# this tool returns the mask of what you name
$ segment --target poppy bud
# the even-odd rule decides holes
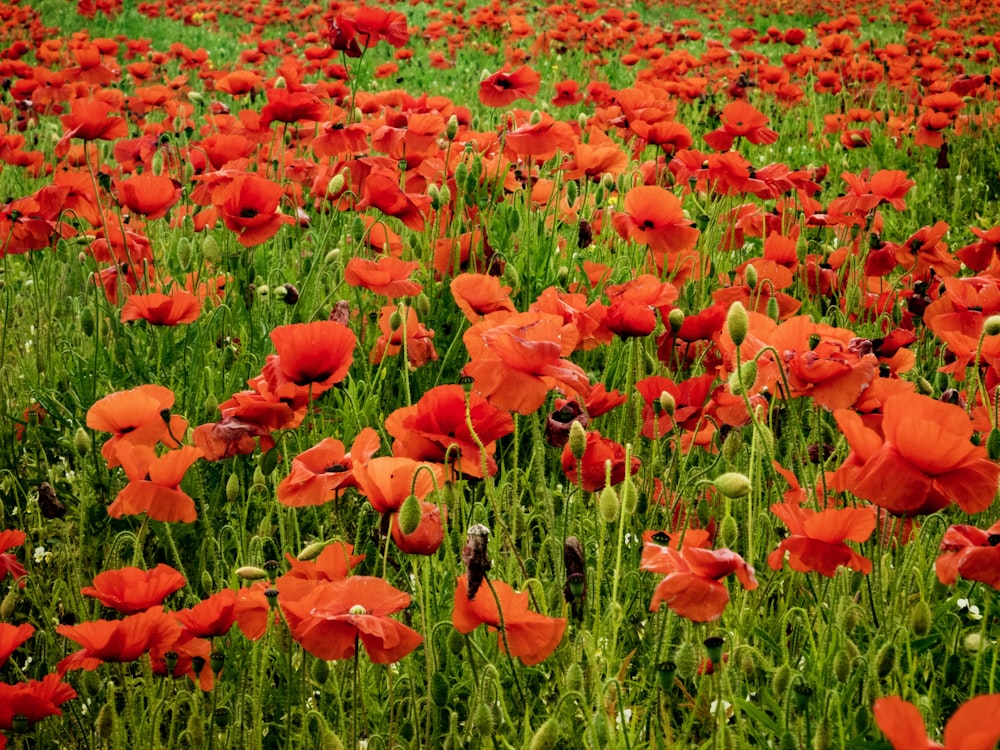
[[[726,436],[723,442],[721,450],[722,455],[727,463],[732,463],[738,455],[743,445],[743,435],[742,430],[736,429],[732,429]]]
[[[638,493],[634,483],[627,475],[621,486],[620,497],[625,512],[631,514],[635,512],[638,502]]]
[[[299,291],[295,286],[289,283],[280,286],[275,289],[275,295],[287,305],[293,305],[297,303],[299,299]]]
[[[80,310],[79,318],[81,329],[85,336],[90,336],[94,333],[95,327],[95,321],[93,312],[89,307],[85,307]]]
[[[82,458],[89,454],[92,446],[91,437],[85,428],[79,426],[74,435],[74,447],[78,455]]]
[[[613,176],[610,173],[606,172],[602,174],[601,181],[601,186],[607,191],[612,191],[615,187],[615,181]]]
[[[565,692],[582,692],[584,688],[584,674],[580,663],[574,662],[568,668],[565,675]]]
[[[679,331],[684,322],[685,316],[683,312],[680,308],[673,308],[668,314],[667,319],[672,333],[675,334]]]
[[[778,321],[780,316],[780,311],[776,298],[772,296],[767,300],[766,313],[768,317],[775,321]]]
[[[833,664],[833,673],[838,682],[842,683],[846,683],[852,672],[852,660],[847,652],[842,649],[838,649]]]
[[[983,333],[987,336],[994,336],[1000,334],[1000,315],[995,314],[988,317],[984,323]]]
[[[16,590],[11,590],[4,598],[0,606],[0,620],[7,622],[9,622],[16,606],[18,598]]]
[[[989,459],[993,461],[1000,459],[1000,430],[993,428],[989,434],[986,443],[986,449]]]
[[[441,196],[437,185],[432,183],[428,186],[427,191],[431,204],[432,209],[439,210],[441,206]]]
[[[746,266],[744,273],[744,277],[748,287],[752,290],[756,288],[758,281],[758,274],[756,268],[751,264]]]
[[[731,515],[726,515],[723,519],[719,527],[718,539],[722,547],[730,548],[734,545],[738,538],[738,525],[735,518]]]
[[[828,717],[824,716],[821,720],[813,737],[813,750],[828,750],[832,745],[832,726]]]
[[[431,678],[429,691],[433,704],[440,708],[448,705],[448,700],[449,688],[448,681],[444,674],[439,671],[435,671]]]
[[[578,184],[574,181],[569,181],[566,186],[566,195],[567,201],[570,206],[574,205],[578,197]]]
[[[461,655],[465,648],[465,636],[456,630],[452,630],[447,639],[447,646],[448,650],[451,654],[456,656]]]
[[[983,643],[981,635],[977,632],[967,633],[963,642],[965,649],[971,653],[977,653],[982,649]]]
[[[908,618],[910,631],[919,638],[926,636],[930,632],[932,625],[932,613],[929,605],[924,599],[920,599],[916,603],[910,610]]]
[[[668,391],[662,391],[657,402],[662,411],[672,418],[676,410],[676,402],[673,396]]]
[[[690,642],[685,641],[677,649],[674,656],[674,661],[677,666],[677,674],[684,679],[690,679],[696,673],[698,666],[698,658],[693,646]]]
[[[748,313],[740,301],[734,301],[727,312],[726,323],[726,328],[732,341],[736,346],[740,346],[747,336],[749,324]]]
[[[203,569],[201,576],[201,585],[204,592],[211,592],[215,589],[214,581],[211,574],[207,569]]]
[[[398,517],[399,529],[403,535],[408,535],[414,532],[420,524],[422,516],[422,511],[419,499],[415,495],[411,494],[405,500],[400,508]]]
[[[931,383],[925,378],[921,376],[918,376],[915,381],[917,391],[921,394],[927,396],[932,396],[934,391]]]
[[[606,523],[612,523],[618,518],[619,504],[618,497],[613,488],[606,485],[600,494],[598,502],[598,510],[601,517]]]
[[[896,657],[894,643],[888,642],[880,648],[876,655],[874,664],[877,677],[881,680],[886,679],[891,673],[895,665]]]
[[[221,259],[221,249],[217,240],[213,235],[207,235],[203,241],[201,246],[202,256],[206,263],[211,265],[218,263]]]
[[[454,173],[456,185],[462,187],[465,183],[468,177],[469,171],[468,166],[463,162],[456,165]]]
[[[225,492],[226,498],[229,503],[234,503],[238,501],[241,496],[241,486],[239,478],[237,474],[233,473],[228,477],[225,487]]]
[[[775,696],[780,697],[784,696],[789,686],[791,680],[792,674],[790,666],[786,664],[782,664],[775,672],[772,678],[772,689]]]
[[[587,439],[585,430],[579,421],[574,421],[570,427],[569,434],[568,443],[572,454],[577,461],[581,461],[586,450]]]
[[[502,276],[503,281],[515,288],[519,285],[520,279],[520,275],[516,268],[510,263],[506,263]]]
[[[398,309],[392,312],[389,319],[389,325],[391,330],[394,331],[398,330],[402,326],[403,320],[402,315]]]
[[[472,717],[472,722],[473,732],[478,736],[482,738],[487,738],[492,737],[494,730],[493,716],[489,708],[484,701],[480,701]]]
[[[109,740],[113,734],[115,721],[113,709],[109,703],[105,703],[102,707],[98,714],[95,725],[96,732],[98,737],[105,741]]]
[[[259,467],[262,473],[266,476],[270,476],[276,468],[279,457],[278,451],[273,449],[266,452],[262,455],[259,463]]]
[[[529,750],[554,750],[557,746],[560,740],[561,730],[557,719],[553,717],[544,722],[534,734],[529,744]]]
[[[457,136],[459,125],[459,123],[456,115],[452,114],[448,119],[446,123],[445,134],[449,141],[454,141]]]
[[[756,380],[758,371],[756,360],[751,360],[739,365],[741,366],[732,372],[728,380],[728,384],[731,394],[735,396],[740,396],[744,394],[752,387]]]
[[[870,726],[872,713],[870,707],[866,705],[861,705],[857,710],[853,718],[853,725],[857,736],[864,736],[867,732]]]
[[[943,676],[943,681],[946,686],[951,686],[955,685],[961,676],[964,670],[963,659],[956,653],[952,653],[945,660]]]
[[[864,616],[863,610],[857,606],[852,606],[843,613],[842,626],[845,632],[850,632],[863,620]]]
[[[789,731],[786,730],[779,740],[779,750],[798,750],[798,745],[793,734]]]
[[[176,257],[181,268],[186,271],[190,269],[192,257],[192,249],[190,240],[186,237],[181,237],[178,242],[176,253]]]
[[[606,719],[602,712],[596,712],[591,723],[592,732],[595,741],[594,745],[599,748],[607,747],[609,740],[609,732]]]
[[[451,194],[450,189],[446,184],[439,186],[440,202],[442,206],[448,206],[451,202]]]
[[[186,725],[186,731],[188,734],[188,738],[193,747],[203,747],[205,743],[204,723],[201,716],[198,712],[193,712],[189,718]]]
[[[713,483],[716,489],[724,496],[733,499],[737,499],[749,495],[752,490],[752,486],[748,477],[742,473],[734,472],[728,472],[716,477]]]
[[[265,579],[269,576],[266,571],[259,567],[253,566],[244,566],[236,570],[237,576],[244,580],[261,580]]]
[[[287,89],[287,83],[285,77],[278,75],[273,84],[273,88],[278,89]]]

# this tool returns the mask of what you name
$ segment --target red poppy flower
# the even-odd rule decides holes
[[[404,342],[409,366],[414,369],[422,366],[428,362],[437,360],[438,356],[433,344],[434,332],[426,328],[419,320],[415,309],[408,305],[386,305],[381,308],[379,319],[379,327],[381,334],[376,341],[369,356],[369,362],[373,364],[381,363],[386,356],[394,356],[402,352]],[[395,318],[398,312],[402,318],[397,326]]]
[[[58,633],[84,647],[64,659],[56,666],[60,674],[76,669],[95,670],[102,662],[131,662],[155,648],[167,648],[177,642],[183,628],[171,614],[165,613],[161,607],[155,607],[143,612],[114,621],[102,620],[86,622],[74,626],[64,625],[56,627]]]
[[[934,563],[938,579],[945,585],[954,585],[960,576],[965,579],[984,583],[1000,591],[1000,521],[984,531],[969,525],[953,525],[948,528],[941,542],[940,549],[942,553]]]
[[[980,512],[990,506],[995,497],[1000,479],[1000,466],[988,458],[985,447],[971,443],[974,427],[964,409],[915,393],[900,393],[886,399],[880,425],[866,426],[859,414],[846,410],[836,410],[834,416],[851,449],[842,466],[831,475],[828,484],[835,490],[848,491],[896,514],[918,514],[938,511],[954,500],[968,513]]]
[[[366,6],[359,6],[355,12],[352,20],[357,34],[366,37],[364,46],[381,41],[385,41],[393,47],[398,48],[405,46],[409,40],[409,32],[407,26],[407,17],[400,11],[388,11],[380,7]]]
[[[463,273],[454,277],[450,283],[450,290],[459,308],[470,322],[477,323],[484,316],[494,312],[505,311],[513,313],[516,309],[510,297],[511,286],[502,286],[499,278],[485,274],[471,273]]]
[[[192,607],[174,612],[173,614],[183,627],[185,636],[197,638],[213,638],[223,636],[228,632],[235,621],[235,609],[237,593],[234,589],[224,589],[211,595]]]
[[[463,339],[472,359],[463,372],[474,379],[474,387],[498,408],[529,414],[537,410],[544,402],[549,389],[559,388],[564,394],[586,397],[590,389],[589,378],[579,366],[565,359],[575,348],[578,332],[574,326],[564,324],[562,317],[535,312],[511,314],[500,312],[489,315],[465,333]]]
[[[458,632],[468,634],[484,623],[492,630],[504,629],[499,640],[500,649],[522,660],[525,665],[535,665],[545,660],[560,643],[567,625],[566,619],[545,616],[529,610],[529,594],[515,592],[512,587],[502,581],[491,579],[488,584],[480,587],[471,600],[469,596],[467,575],[459,577],[455,593],[452,622]]]
[[[290,474],[278,484],[277,493],[279,502],[290,507],[318,506],[333,500],[341,490],[356,486],[353,470],[354,465],[366,463],[379,448],[380,440],[373,428],[364,428],[355,439],[350,451],[346,451],[342,442],[333,438],[327,438],[294,458]]]
[[[293,91],[287,88],[268,88],[266,94],[268,103],[262,107],[260,118],[260,126],[265,129],[274,121],[289,123],[304,121],[321,122],[327,119],[329,107],[314,94],[307,91]]]
[[[728,151],[732,146],[736,138],[744,137],[751,144],[772,144],[778,139],[778,133],[767,127],[770,119],[744,100],[738,100],[732,102],[725,107],[720,117],[721,123],[720,127],[704,136],[706,142],[712,148],[719,151]]]
[[[630,189],[625,195],[622,212],[615,212],[612,217],[612,224],[622,237],[650,247],[651,251],[657,254],[676,253],[690,250],[694,246],[701,232],[684,215],[680,200],[672,193],[664,188],[653,185],[647,186],[643,185]]]
[[[583,475],[577,473],[578,463],[568,443],[564,446],[561,461],[563,470],[568,480],[575,485],[581,486],[587,492],[598,492],[607,485],[613,486],[622,483],[626,477],[626,471],[630,475],[637,474],[642,464],[636,456],[630,456],[630,466],[626,467],[624,447],[614,441],[602,437],[597,430],[587,433],[586,446],[583,456],[579,463]]]
[[[281,399],[292,399],[301,391],[315,398],[324,393],[345,378],[353,360],[353,353],[357,340],[353,332],[342,324],[332,321],[316,321],[309,323],[303,323],[280,326],[272,330],[270,337],[278,354],[269,356],[262,370],[262,374],[271,392]]]
[[[507,68],[491,75],[481,81],[479,91],[479,101],[487,107],[504,107],[521,98],[532,100],[539,90],[541,78],[538,73],[526,66],[522,66],[512,72],[507,72]]]
[[[421,264],[417,261],[406,262],[391,256],[381,256],[376,261],[355,257],[350,260],[344,270],[344,282],[353,287],[363,287],[377,294],[393,299],[406,296],[417,296],[422,290],[422,286],[408,278]]]
[[[283,193],[283,188],[278,184],[255,173],[240,174],[227,186],[221,188],[213,194],[213,200],[217,201],[217,208],[227,228],[236,233],[238,241],[246,248],[261,244],[275,235],[283,224],[294,223],[295,219],[282,213],[279,206]]]
[[[174,569],[164,564],[160,564],[151,570],[129,567],[105,571],[95,577],[92,585],[81,589],[82,595],[96,597],[103,605],[126,615],[136,614],[162,604],[167,596],[183,588],[187,584],[184,576]]]
[[[431,208],[431,198],[427,195],[405,192],[399,185],[399,176],[393,171],[386,169],[374,169],[364,180],[362,187],[362,200],[357,203],[356,210],[362,210],[369,207],[374,207],[386,215],[400,219],[404,225],[418,232],[424,229],[426,218]]]
[[[363,644],[372,662],[385,664],[399,661],[423,642],[422,635],[388,616],[410,605],[409,595],[394,588],[381,579],[367,576],[353,576],[342,580],[317,584],[305,595],[294,601],[280,599],[292,636],[306,651],[323,660],[339,660],[354,657],[357,641]]]
[[[8,530],[0,531],[0,579],[5,578],[7,574],[19,582],[19,586],[23,588],[25,584],[23,579],[28,575],[26,570],[13,553],[6,551],[14,547],[21,546],[27,537],[22,530],[10,529]]]
[[[877,523],[877,516],[872,507],[846,508],[831,508],[819,512],[800,506],[796,501],[771,505],[771,509],[787,526],[791,535],[780,542],[779,547],[768,556],[768,565],[775,570],[782,569],[787,551],[789,567],[800,572],[816,572],[828,577],[833,577],[839,567],[844,566],[865,574],[871,571],[872,563],[845,544],[846,541],[863,542],[869,538]]]
[[[170,389],[159,385],[144,385],[129,390],[112,393],[96,402],[87,412],[86,425],[94,430],[114,433],[104,444],[101,451],[110,469],[119,466],[121,462],[116,455],[116,446],[122,441],[135,445],[153,446],[160,441],[170,449],[180,446],[174,436],[181,436],[187,431],[187,422],[183,417],[168,414],[174,403],[174,394]]]
[[[315,582],[342,580],[347,577],[350,571],[365,559],[365,555],[353,555],[354,546],[339,541],[326,545],[314,560],[304,561],[299,560],[286,553],[286,557],[290,566],[289,572],[282,576],[282,580],[297,578]]]
[[[176,181],[167,176],[145,172],[140,175],[131,177],[118,184],[119,199],[131,212],[142,215],[149,219],[158,219],[166,215],[167,211],[175,205],[181,196],[181,187]]]
[[[380,513],[393,512],[398,510],[409,495],[415,495],[419,500],[444,483],[444,469],[442,465],[433,463],[419,462],[409,458],[397,457],[379,457],[369,460],[366,464],[355,466],[354,471],[359,492],[368,499],[373,508]]]
[[[392,514],[390,531],[393,541],[400,550],[407,554],[423,555],[428,556],[434,554],[443,542],[445,529],[443,524],[441,508],[433,502],[420,501],[421,518],[417,527],[408,534],[404,534],[399,525],[399,512]]]
[[[385,420],[386,431],[395,438],[393,454],[417,460],[444,463],[448,458],[462,474],[482,479],[484,460],[487,473],[492,476],[498,469],[493,457],[496,440],[513,432],[513,419],[509,414],[492,405],[477,393],[467,394],[460,385],[444,385],[429,389],[415,405],[394,410]],[[479,448],[480,443],[485,449],[485,457]]]
[[[136,295],[130,295],[126,300],[121,313],[121,322],[143,320],[152,325],[174,326],[191,323],[199,318],[201,311],[201,302],[195,295],[185,290],[175,287],[169,294],[155,293]]]
[[[145,513],[152,519],[163,522],[175,522],[192,523],[197,519],[197,513],[193,499],[178,487],[189,467],[202,456],[201,449],[191,446],[183,446],[157,457],[151,447],[124,443],[118,447],[117,455],[130,481],[118,494],[108,509],[108,514],[114,518]]]
[[[19,626],[15,626],[3,622],[0,626],[0,667],[6,664],[10,657],[17,648],[32,636],[35,630],[33,626],[26,623]]]
[[[895,750],[988,750],[994,747],[1000,737],[1000,724],[987,718],[1000,715],[1000,694],[976,696],[958,708],[945,725],[942,745],[928,738],[924,721],[919,710],[913,705],[896,696],[877,699],[874,704],[873,711],[876,722]]]
[[[603,322],[606,327],[620,337],[625,338],[646,336],[654,330],[657,324],[655,309],[672,303],[678,299],[678,291],[672,284],[661,282],[659,278],[648,274],[643,274],[626,283],[607,287],[606,291],[609,303]]]
[[[651,542],[644,546],[641,569],[667,575],[656,588],[650,607],[650,611],[658,611],[661,602],[665,602],[672,611],[695,622],[708,622],[720,618],[730,599],[728,591],[722,580],[733,572],[746,590],[754,590],[758,586],[753,569],[737,554],[728,549],[710,550],[685,544],[681,550]]]
[[[85,141],[102,140],[114,140],[126,137],[128,133],[127,123],[123,117],[109,116],[112,112],[116,111],[116,107],[100,99],[85,99],[80,98],[72,100],[70,114],[60,117],[66,129],[56,148],[56,156],[63,156],[68,152],[70,139],[79,138]]]
[[[47,674],[41,681],[32,680],[11,685],[0,683],[0,729],[13,732],[16,716],[19,726],[26,720],[29,726],[49,716],[62,714],[59,707],[64,703],[78,696],[73,687],[60,681],[60,673]],[[18,728],[18,734],[22,733],[24,728]]]

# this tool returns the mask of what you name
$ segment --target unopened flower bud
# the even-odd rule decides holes
[[[314,542],[303,548],[297,556],[297,560],[302,561],[310,561],[316,558],[323,550],[327,546],[326,542]]]
[[[394,331],[398,330],[402,326],[403,320],[402,315],[398,309],[391,313],[389,320],[389,325],[391,330]]]
[[[780,316],[780,311],[776,297],[772,296],[767,300],[766,313],[768,317],[775,321],[778,321]]]
[[[82,458],[89,454],[92,446],[92,443],[90,435],[85,428],[79,427],[74,434],[74,447],[78,455]]]
[[[567,203],[571,206],[573,206],[578,198],[579,192],[578,184],[574,181],[569,181],[566,186],[566,193]]]
[[[693,646],[690,642],[686,641],[677,648],[674,657],[674,661],[676,665],[677,674],[684,679],[689,679],[694,676],[698,667],[698,656]]]
[[[668,314],[667,320],[671,329],[672,333],[676,334],[680,329],[684,322],[685,318],[684,312],[679,308],[673,308]]]
[[[534,734],[529,744],[529,750],[554,750],[557,746],[560,740],[561,730],[557,719],[553,717],[544,722]]]
[[[219,243],[213,235],[208,235],[202,242],[201,250],[203,259],[209,264],[217,264],[221,259],[221,249]]]
[[[916,389],[921,394],[927,396],[932,396],[934,392],[932,384],[925,378],[919,375],[915,380]]]
[[[728,472],[716,477],[713,483],[716,489],[724,496],[733,499],[744,497],[750,494],[752,490],[752,486],[748,477],[742,473],[734,472]]]
[[[431,678],[429,690],[432,702],[436,706],[440,708],[448,705],[449,688],[448,681],[444,674],[439,671],[435,671]]]
[[[241,486],[238,474],[232,473],[227,480],[225,487],[225,493],[227,501],[231,503],[237,502],[241,496]]]
[[[253,566],[244,566],[236,570],[237,576],[244,580],[262,580],[268,578],[268,575],[266,571],[259,567]]]
[[[480,701],[472,717],[472,723],[473,733],[482,738],[491,738],[495,728],[491,711],[484,701]]]
[[[401,506],[398,517],[399,529],[404,536],[412,533],[416,530],[420,523],[422,518],[422,508],[419,500],[415,495],[411,494],[406,499]]]
[[[4,598],[0,604],[0,621],[9,622],[16,606],[18,598],[16,590],[12,589]]]
[[[186,237],[181,237],[178,241],[176,252],[176,257],[181,268],[186,271],[190,269],[192,258],[192,248],[190,240]]]
[[[875,657],[875,672],[879,680],[884,680],[891,674],[896,662],[896,656],[895,647],[892,642],[888,642],[880,648]]]
[[[996,314],[988,317],[984,323],[983,331],[986,336],[994,336],[1000,334],[1000,314]]]
[[[728,548],[732,548],[738,538],[739,533],[738,529],[738,525],[735,518],[731,514],[724,517],[719,527],[718,539],[722,547]]]
[[[571,453],[577,461],[582,460],[586,450],[587,440],[585,429],[579,421],[574,421],[570,426],[568,442]]]
[[[282,76],[279,75],[275,80],[273,84],[273,88],[278,89],[287,89],[287,84],[286,79]]]
[[[752,290],[756,288],[758,280],[758,274],[756,268],[751,264],[746,266],[744,273],[744,277],[748,287]]]
[[[638,492],[633,481],[630,477],[626,477],[621,486],[621,501],[624,511],[629,514],[634,513],[638,502]]]
[[[758,370],[756,360],[751,360],[741,364],[740,367],[733,371],[728,380],[728,386],[732,395],[737,396],[741,396],[751,389],[756,380]]]
[[[988,435],[986,443],[986,449],[988,457],[993,461],[1000,460],[1000,430],[993,428]]]
[[[445,129],[445,135],[449,141],[454,141],[457,136],[459,125],[458,119],[456,115],[452,114],[447,121]]]
[[[114,730],[114,713],[110,703],[105,703],[98,713],[95,725],[95,729],[98,737],[104,741],[110,740]]]
[[[598,506],[598,510],[601,517],[606,523],[612,523],[617,519],[619,508],[619,500],[617,494],[613,488],[606,485],[599,495]]]
[[[774,673],[772,677],[772,690],[774,695],[780,700],[785,694],[791,681],[792,675],[791,667],[787,664],[782,664]]]
[[[735,345],[740,346],[746,338],[748,332],[749,324],[748,313],[740,301],[734,301],[729,308],[726,319],[726,328],[729,335]]]
[[[910,610],[908,618],[910,631],[917,637],[921,638],[925,636],[930,632],[932,624],[932,614],[930,606],[922,597]]]
[[[662,391],[659,397],[658,402],[660,409],[669,416],[673,417],[676,410],[676,401],[670,393],[666,391]]]

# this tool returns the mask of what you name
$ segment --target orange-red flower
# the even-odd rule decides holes
[[[901,393],[889,397],[884,404],[881,424],[866,425],[856,412],[838,409],[833,415],[852,450],[839,469],[832,474],[828,483],[833,489],[849,491],[893,513],[909,515],[934,512],[954,501],[968,513],[977,513],[991,506],[1000,482],[1000,465],[988,459],[985,447],[972,444],[974,426],[963,408],[914,393]]]
[[[0,626],[0,667],[3,667],[16,649],[33,635],[35,629],[32,625],[25,623],[19,626],[15,626],[3,622]]]
[[[202,456],[201,449],[191,446],[183,446],[157,457],[151,447],[124,443],[118,447],[117,455],[130,481],[118,494],[108,509],[108,514],[114,518],[145,513],[152,519],[164,522],[177,522],[192,523],[198,518],[194,502],[179,486],[189,467]]]
[[[208,597],[192,607],[174,612],[174,616],[183,626],[185,635],[196,638],[214,638],[227,634],[235,620],[235,607],[237,592],[232,589],[223,589]]]
[[[155,293],[130,295],[126,300],[121,313],[121,322],[143,320],[152,325],[172,326],[191,323],[198,319],[201,311],[201,302],[193,293],[174,287],[169,294]]]
[[[364,576],[352,576],[342,580],[314,584],[312,590],[291,602],[281,598],[280,602],[293,637],[311,654],[327,661],[351,658],[355,655],[356,645],[360,640],[373,663],[393,663],[403,658],[424,641],[420,634],[388,616],[409,606],[409,595],[392,587],[382,579]]]
[[[470,633],[483,623],[493,630],[504,630],[498,639],[501,650],[521,659],[523,663],[530,666],[544,661],[559,644],[565,631],[567,623],[566,619],[550,617],[529,610],[529,594],[515,592],[512,587],[502,581],[490,579],[488,583],[480,587],[473,598],[469,597],[467,575],[459,577],[455,593],[452,621],[455,628],[461,633]]]
[[[167,596],[183,588],[187,584],[184,576],[174,569],[164,564],[160,564],[149,571],[134,567],[127,567],[102,572],[95,577],[92,585],[81,589],[82,595],[95,597],[104,605],[126,615],[136,614],[162,604]]]
[[[181,187],[176,181],[165,175],[157,175],[150,172],[145,172],[122,181],[119,185],[119,199],[131,212],[142,215],[149,219],[158,219],[166,215],[167,211],[175,205],[181,196]]]
[[[432,502],[421,501],[421,518],[417,527],[408,534],[404,534],[399,525],[399,512],[392,514],[390,530],[393,541],[400,550],[406,554],[429,555],[434,554],[443,542],[444,530],[441,508]]]
[[[379,319],[379,327],[381,334],[375,343],[369,357],[369,361],[374,364],[381,363],[386,356],[394,356],[400,353],[405,347],[408,363],[411,368],[421,367],[429,361],[437,360],[438,356],[433,344],[434,332],[426,328],[419,320],[415,309],[408,305],[387,305],[382,307]],[[396,313],[400,314],[399,324],[394,327]]]
[[[261,244],[275,235],[283,224],[293,223],[295,219],[282,213],[279,206],[283,193],[283,188],[278,184],[256,173],[240,174],[228,185],[213,193],[213,199],[218,201],[217,208],[227,228],[236,233],[238,241],[246,248]]]
[[[282,576],[281,580],[298,578],[310,581],[331,581],[344,579],[355,566],[365,559],[365,555],[354,555],[353,545],[343,543],[338,541],[327,545],[314,560],[306,561],[300,561],[286,553],[286,557],[290,566],[289,572]]]
[[[56,628],[58,633],[84,647],[63,659],[57,666],[57,670],[62,674],[69,670],[78,669],[94,670],[103,662],[131,662],[155,648],[167,648],[177,642],[183,627],[172,615],[164,612],[162,607],[154,607],[143,612],[112,621],[104,620],[85,622],[75,626],[63,625]]]
[[[494,276],[476,273],[463,273],[453,277],[449,287],[457,305],[469,321],[475,323],[481,320],[483,316],[500,311],[515,312],[516,308],[510,298],[511,287],[501,285],[500,279]]]
[[[513,432],[513,419],[509,414],[492,405],[477,393],[467,394],[460,385],[444,385],[429,389],[415,405],[394,410],[385,420],[386,431],[395,438],[393,453],[420,461],[443,463],[448,459],[461,473],[482,479],[484,462],[487,474],[496,474],[497,466],[493,458],[496,440]],[[484,446],[485,454],[478,448]]]
[[[569,442],[564,446],[561,459],[563,471],[570,482],[581,487],[587,492],[598,492],[607,485],[613,486],[623,482],[627,475],[635,475],[639,470],[642,462],[636,457],[631,455],[629,465],[626,465],[626,451],[619,443],[601,436],[597,430],[587,433],[585,451],[579,462],[581,471],[578,475],[578,462],[573,454]]]
[[[540,89],[540,77],[538,73],[526,66],[522,66],[510,73],[506,68],[487,77],[481,81],[479,91],[479,101],[487,107],[504,107],[519,99],[533,99]]]
[[[622,237],[647,246],[656,254],[676,253],[689,250],[694,247],[700,233],[684,215],[680,200],[672,193],[664,188],[653,185],[648,186],[642,185],[631,189],[626,193],[623,203],[623,212],[614,212],[611,223]]]
[[[305,393],[315,398],[345,378],[353,360],[353,352],[357,340],[353,332],[342,324],[332,321],[315,321],[310,323],[303,323],[280,326],[272,330],[270,336],[277,354],[268,356],[262,372],[271,392],[281,399],[293,399]]]
[[[563,358],[574,351],[578,335],[577,327],[563,322],[562,317],[536,312],[510,314],[497,311],[465,332],[463,339],[472,359],[463,372],[474,379],[474,388],[499,408],[529,414],[541,407],[549,390],[558,388],[566,394],[586,397],[591,387],[586,374],[579,366]]]
[[[650,607],[650,611],[658,611],[661,602],[665,602],[672,611],[695,622],[708,622],[720,618],[730,599],[728,590],[722,580],[734,572],[745,589],[754,590],[758,586],[753,569],[736,553],[728,549],[711,550],[686,544],[679,550],[669,546],[664,546],[651,541],[644,545],[641,569],[666,574],[656,589]]]
[[[369,460],[366,464],[354,466],[354,472],[359,492],[368,499],[373,508],[380,513],[398,511],[408,496],[412,494],[422,500],[436,487],[440,487],[444,481],[444,467],[440,464],[416,461],[410,458],[396,457],[379,457]]]
[[[405,296],[415,296],[421,292],[422,286],[408,278],[413,271],[420,267],[420,263],[416,261],[406,262],[391,256],[381,256],[376,261],[355,257],[350,260],[344,270],[344,282],[353,287],[363,287],[377,294],[393,299]]]
[[[768,565],[775,570],[781,570],[787,552],[789,567],[800,572],[817,572],[828,577],[833,577],[839,567],[844,566],[865,574],[871,571],[872,563],[844,543],[848,541],[863,542],[869,538],[877,523],[877,516],[872,507],[842,508],[831,508],[818,512],[801,506],[796,502],[772,504],[771,509],[786,525],[790,533],[768,557]]]
[[[10,731],[14,730],[15,716],[19,725],[26,721],[29,726],[48,716],[61,715],[60,706],[78,695],[73,687],[60,681],[60,673],[47,674],[42,680],[32,680],[12,685],[0,683],[0,729]],[[23,726],[16,731],[23,732]]]
[[[953,525],[948,528],[941,542],[940,548],[941,554],[934,563],[938,579],[945,585],[954,585],[960,576],[965,579],[984,583],[1000,591],[1000,521],[984,531],[971,525]]]
[[[778,133],[767,126],[770,119],[744,100],[738,100],[732,102],[725,107],[720,117],[721,127],[703,136],[710,147],[719,151],[728,151],[732,146],[735,139],[743,137],[751,144],[772,144],[778,139]]]
[[[293,458],[291,472],[278,484],[277,493],[279,502],[290,507],[318,506],[333,500],[341,490],[356,486],[353,469],[356,463],[361,464],[366,463],[380,446],[380,439],[373,428],[364,428],[355,439],[350,451],[346,451],[342,442],[333,438],[328,438]]]
[[[15,554],[7,551],[11,548],[21,546],[27,537],[23,531],[14,529],[0,531],[0,579],[4,579],[8,573],[17,581],[21,587],[25,586],[23,579],[27,576],[27,572],[23,565],[17,560]]]
[[[174,394],[170,389],[159,385],[144,385],[129,390],[112,393],[95,402],[87,412],[86,425],[94,430],[114,433],[111,438],[103,444],[102,453],[111,469],[122,464],[116,455],[116,447],[121,442],[137,445],[155,446],[158,441],[172,449],[179,446],[176,438],[183,435],[187,428],[187,422],[183,417],[169,414],[174,402]]]
[[[877,699],[873,707],[875,721],[888,739],[894,750],[987,750],[994,747],[1000,737],[1000,724],[988,718],[1000,715],[1000,694],[974,696],[957,709],[945,725],[942,745],[928,738],[924,721],[920,711],[913,705],[896,696]]]

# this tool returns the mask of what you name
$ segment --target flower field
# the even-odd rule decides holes
[[[1000,739],[1000,8],[989,2],[603,2],[220,3],[36,0],[0,4],[0,748],[323,748],[927,748],[990,750]]]

